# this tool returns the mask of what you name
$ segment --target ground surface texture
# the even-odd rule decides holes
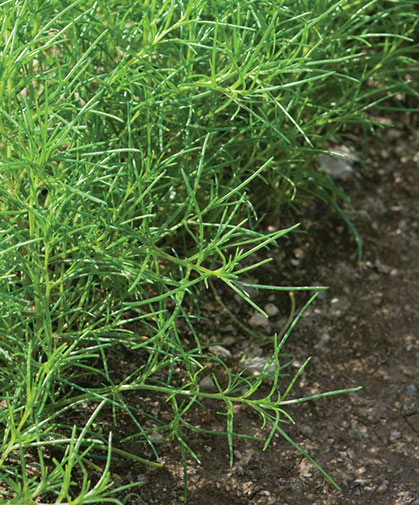
[[[331,390],[362,386],[362,391],[299,404],[288,411],[295,420],[295,425],[285,425],[286,430],[342,487],[341,493],[333,488],[315,468],[283,439],[277,434],[266,451],[262,451],[263,443],[243,439],[235,440],[235,459],[233,467],[229,466],[228,448],[226,438],[192,433],[187,440],[202,462],[188,461],[189,505],[245,505],[326,505],[330,504],[403,505],[419,503],[418,447],[419,413],[419,384],[417,375],[419,319],[419,188],[418,137],[411,125],[395,119],[396,124],[379,138],[372,140],[367,154],[355,134],[350,148],[357,150],[367,169],[355,166],[343,184],[356,210],[351,218],[363,239],[364,247],[362,262],[357,264],[355,243],[342,221],[322,209],[309,207],[297,218],[308,235],[297,234],[286,240],[278,250],[268,253],[274,260],[261,269],[258,280],[263,284],[302,285],[327,285],[331,289],[320,294],[305,314],[290,337],[285,350],[295,358],[294,367],[301,365],[309,355],[312,359],[294,390],[293,398]],[[176,504],[183,502],[183,473],[178,447],[173,443],[161,448],[165,468],[144,472],[144,468],[132,466],[118,470],[122,484],[137,478],[144,479],[146,483],[125,503]],[[209,293],[204,295],[206,322],[201,330],[211,339],[222,343],[236,362],[245,354],[262,358],[269,354],[269,347],[253,343],[234,323]],[[270,334],[281,325],[289,303],[288,295],[267,293],[256,294],[256,300],[262,307],[269,303],[279,310],[267,327],[258,329]],[[267,431],[260,429],[260,417],[247,410],[238,410],[235,420],[235,431],[266,437]],[[252,311],[217,286],[220,295],[231,310],[251,326]],[[202,428],[223,429],[225,419],[217,413],[217,406],[207,404],[201,420]],[[297,307],[301,307],[308,298],[308,293],[296,297]],[[285,224],[274,218],[270,225],[279,228]]]

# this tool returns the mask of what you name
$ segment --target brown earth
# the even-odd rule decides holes
[[[354,240],[340,219],[326,214],[327,210],[307,207],[300,217],[302,229],[309,231],[309,235],[295,234],[268,254],[274,259],[258,273],[259,282],[283,285],[328,285],[330,289],[321,293],[305,313],[288,340],[285,351],[294,357],[293,367],[299,367],[310,354],[312,359],[294,389],[294,397],[311,395],[319,392],[363,386],[361,391],[307,402],[288,409],[296,424],[283,426],[288,434],[324,468],[343,489],[338,492],[319,471],[279,435],[275,435],[266,451],[262,452],[263,442],[241,439],[234,441],[234,464],[230,469],[227,439],[192,432],[187,440],[202,464],[188,458],[188,505],[245,505],[324,505],[328,504],[403,505],[419,503],[418,447],[419,413],[418,405],[419,261],[419,174],[418,135],[410,124],[401,124],[400,116],[396,125],[371,142],[368,153],[361,152],[355,135],[350,146],[355,149],[367,168],[355,167],[343,185],[357,211],[350,216],[363,240],[363,259],[357,263]],[[123,500],[131,504],[179,504],[183,502],[183,471],[179,448],[175,443],[161,447],[164,468],[145,472],[143,467],[120,468],[113,476],[122,484],[137,479],[145,480],[142,487]],[[226,348],[237,362],[245,354],[262,357],[268,356],[270,347],[252,343],[208,293],[204,299],[208,321],[201,329]],[[254,294],[259,305],[273,304],[280,311],[263,330],[268,334],[281,326],[289,300],[286,294],[263,292]],[[269,431],[260,429],[261,419],[250,410],[237,410],[234,431],[265,437]],[[217,406],[207,404],[201,420],[205,429],[222,429],[225,419],[217,413]],[[248,326],[253,312],[226,292],[223,300]],[[301,292],[295,299],[300,309],[309,296]],[[278,221],[270,224],[280,229],[285,224]]]

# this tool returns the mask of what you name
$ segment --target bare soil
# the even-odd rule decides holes
[[[296,423],[283,428],[335,479],[342,489],[338,491],[303,457],[277,434],[266,451],[262,452],[263,442],[236,438],[234,465],[230,468],[226,438],[190,433],[188,442],[201,461],[201,466],[190,458],[188,462],[188,505],[195,505],[298,505],[356,504],[369,505],[405,505],[419,503],[418,446],[419,414],[418,406],[419,258],[419,138],[411,123],[398,116],[396,125],[371,141],[367,152],[355,135],[349,144],[364,161],[364,169],[357,165],[343,184],[356,211],[351,218],[363,240],[363,260],[357,263],[355,241],[342,221],[324,208],[307,206],[298,218],[307,234],[295,234],[268,255],[274,259],[258,273],[260,283],[286,285],[327,285],[331,289],[320,293],[291,334],[285,350],[294,357],[294,367],[299,367],[310,354],[312,359],[294,390],[294,397],[359,386],[364,387],[361,391],[303,403],[288,409]],[[125,501],[132,504],[181,504],[183,500],[183,470],[178,445],[174,442],[162,447],[164,468],[146,472],[142,466],[118,469],[114,476],[122,484],[138,478],[145,484]],[[220,342],[238,362],[244,354],[262,357],[269,355],[269,347],[254,342],[233,324],[225,310],[208,293],[204,296],[207,321],[201,329],[210,339]],[[289,298],[283,293],[255,293],[256,301],[262,306],[271,303],[280,310],[263,331],[268,334],[280,327],[289,308]],[[237,410],[234,431],[264,437],[268,434],[254,411]],[[201,421],[206,429],[222,429],[225,421],[215,405],[206,404]],[[248,325],[254,312],[217,287],[225,303]],[[270,226],[280,229],[288,218],[271,218]],[[303,293],[295,299],[300,309],[309,296]]]

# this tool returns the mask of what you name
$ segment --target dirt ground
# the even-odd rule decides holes
[[[412,126],[399,117],[395,126],[381,133],[382,139],[372,139],[367,153],[355,135],[348,143],[364,162],[366,169],[356,163],[341,182],[356,210],[351,217],[363,240],[363,259],[357,264],[355,242],[340,218],[328,214],[327,209],[307,207],[298,218],[309,235],[296,234],[285,240],[279,249],[268,253],[274,259],[258,273],[259,282],[284,285],[328,285],[330,289],[322,293],[309,308],[290,336],[285,351],[295,358],[294,368],[300,366],[309,355],[312,359],[294,389],[294,398],[326,391],[362,386],[361,391],[303,403],[288,409],[296,424],[283,427],[343,488],[340,493],[303,457],[277,434],[266,451],[262,452],[263,442],[242,439],[235,440],[235,462],[231,469],[229,465],[227,439],[191,432],[188,442],[201,461],[201,465],[188,459],[188,505],[298,505],[354,504],[371,505],[405,505],[419,503],[418,447],[419,413],[418,407],[419,257],[419,136]],[[183,471],[178,446],[174,443],[162,447],[164,468],[150,471],[131,466],[114,475],[121,484],[137,479],[145,480],[143,486],[130,496],[124,498],[129,504],[181,504],[183,500]],[[201,329],[223,345],[237,361],[246,353],[256,357],[268,356],[269,348],[251,342],[208,293],[205,314],[210,322]],[[265,292],[255,297],[262,307],[269,303],[279,310],[264,331],[273,333],[282,323],[290,301],[286,294]],[[256,414],[247,410],[238,410],[235,420],[235,431],[266,437],[267,431],[260,428],[261,421]],[[252,313],[230,294],[223,297],[230,309],[251,326]],[[220,429],[222,421],[215,406],[208,405],[202,423],[206,429]],[[301,308],[309,296],[306,292],[296,298],[297,308]],[[270,225],[279,228],[285,224],[274,219]]]

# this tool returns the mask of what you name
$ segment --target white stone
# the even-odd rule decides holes
[[[279,311],[278,307],[274,304],[272,303],[268,303],[264,308],[265,312],[270,316],[268,317],[274,317]]]

